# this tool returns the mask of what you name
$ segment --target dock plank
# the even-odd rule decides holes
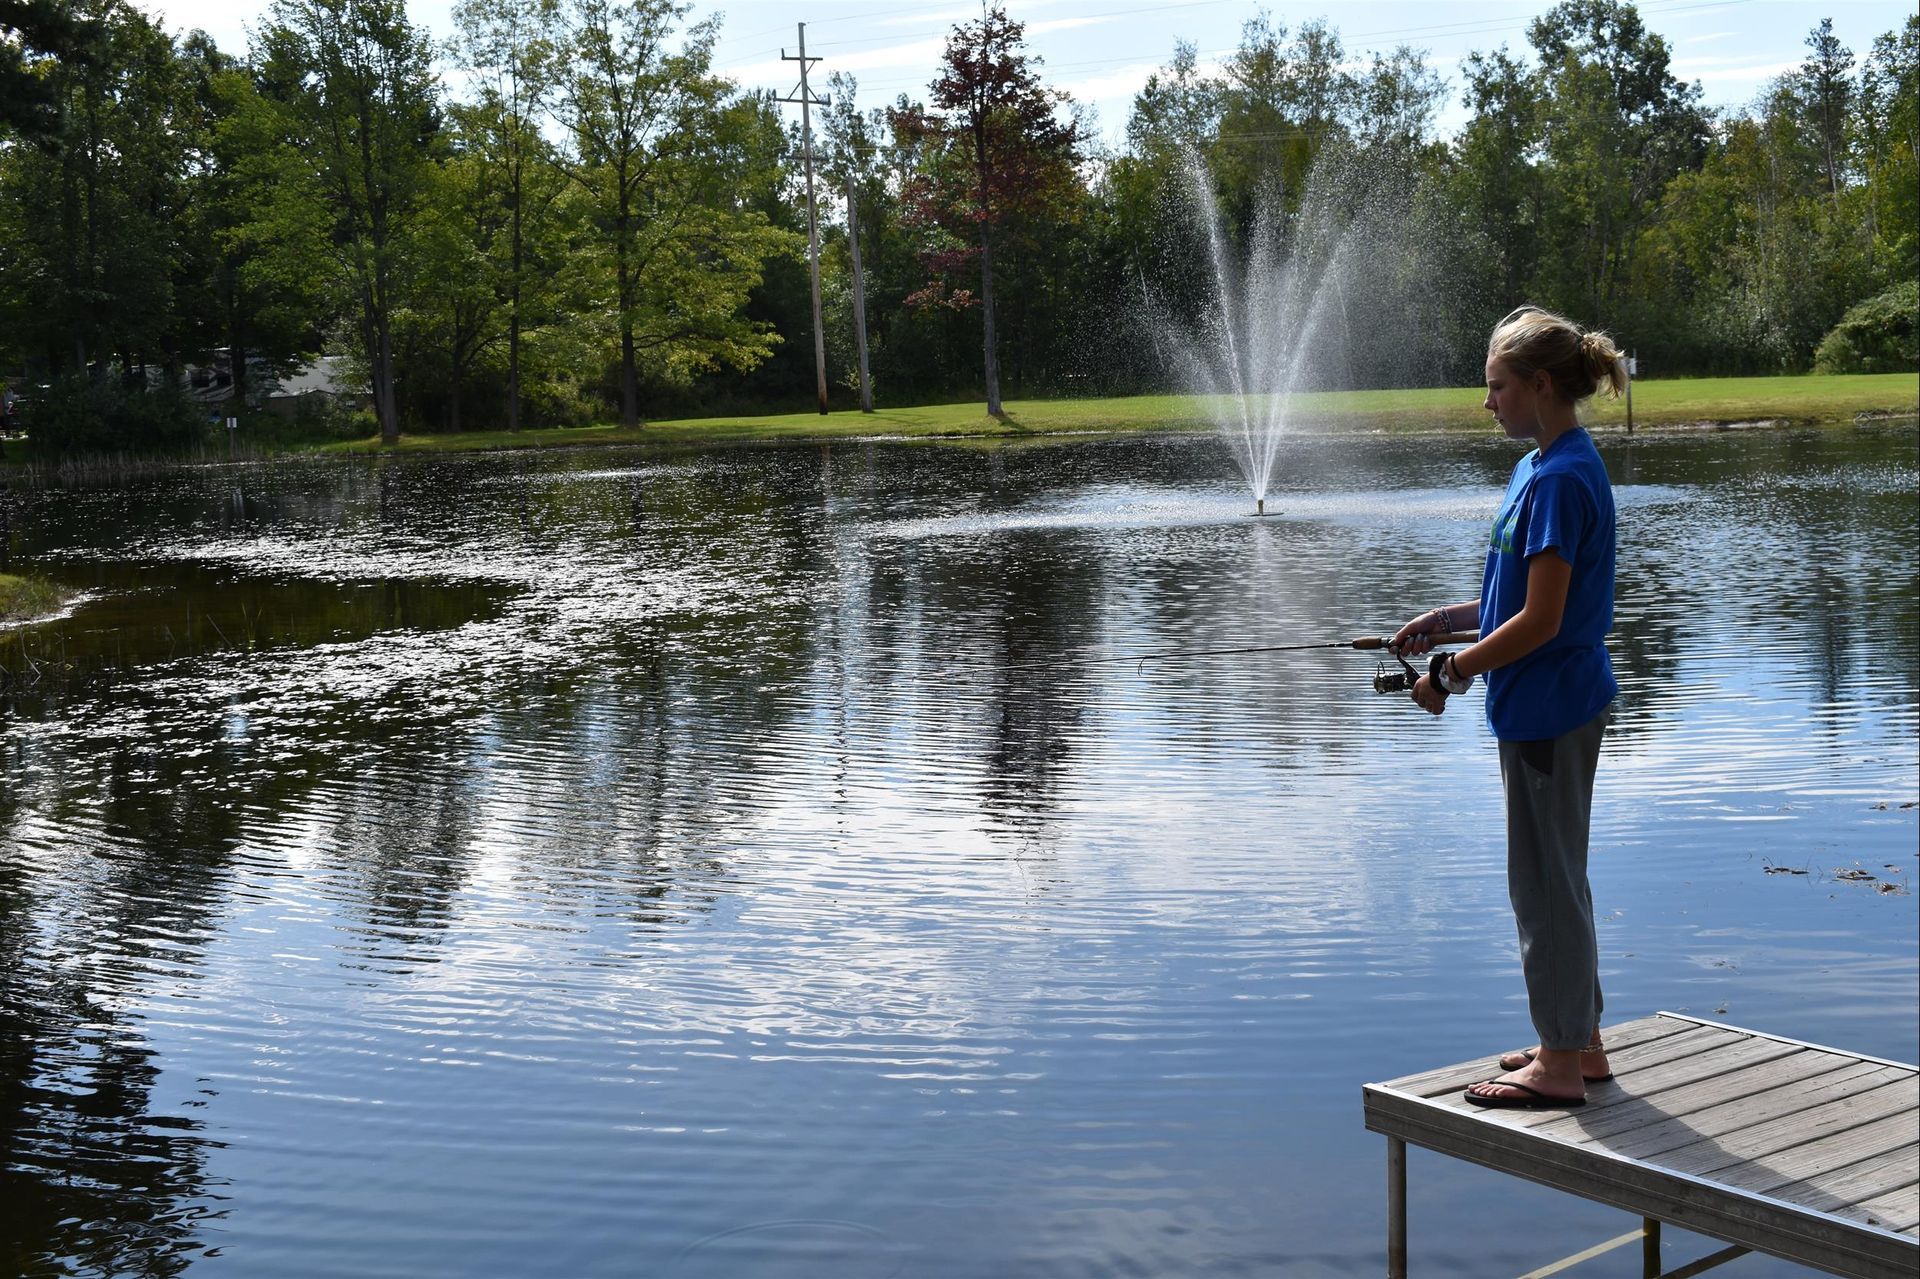
[[[1697,1136],[1718,1134],[1741,1124],[1771,1117],[1774,1105],[1810,1105],[1858,1086],[1854,1081],[1877,1074],[1883,1082],[1900,1077],[1900,1069],[1863,1062],[1839,1062],[1823,1054],[1799,1053],[1755,1065],[1734,1075],[1694,1081],[1661,1092],[1655,1101],[1632,1093],[1639,1105],[1614,1104],[1595,1113],[1569,1113],[1537,1127],[1543,1134],[1605,1143],[1609,1151],[1640,1158],[1668,1149],[1661,1136],[1680,1124]]]
[[[1910,1148],[1900,1147],[1852,1164],[1809,1176],[1798,1182],[1787,1182],[1780,1185],[1754,1187],[1760,1193],[1804,1202],[1815,1193],[1829,1197],[1842,1207],[1850,1208],[1916,1183],[1916,1162]]]
[[[1789,1116],[1671,1151],[1649,1162],[1677,1171],[1706,1176],[1732,1184],[1746,1184],[1733,1179],[1733,1169],[1777,1168],[1783,1178],[1802,1177],[1920,1141],[1920,1113],[1910,1101],[1915,1086],[1883,1085],[1869,1093],[1824,1104],[1804,1114]]]
[[[1608,1146],[1617,1154],[1643,1158],[1680,1171],[1709,1175],[1725,1167],[1770,1156],[1821,1140],[1838,1138],[1849,1131],[1889,1119],[1897,1120],[1902,1111],[1912,1112],[1920,1102],[1920,1080],[1910,1075],[1869,1086],[1864,1085],[1873,1075],[1860,1076],[1863,1087],[1796,1106],[1781,1106],[1774,1114],[1757,1116],[1752,1123],[1733,1126],[1717,1134],[1704,1134],[1693,1141],[1646,1155],[1635,1154],[1631,1148]]]
[[[1866,1222],[1904,1234],[1913,1235],[1920,1230],[1920,1183],[1871,1198],[1838,1215],[1855,1216]]]

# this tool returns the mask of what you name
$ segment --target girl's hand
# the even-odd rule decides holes
[[[1430,676],[1421,676],[1415,684],[1412,691],[1412,699],[1424,709],[1436,716],[1443,714],[1449,696],[1436,686]]]
[[[1429,610],[1403,625],[1392,638],[1389,645],[1393,650],[1407,656],[1416,656],[1431,650],[1432,642],[1429,636],[1440,628],[1443,619],[1437,610]]]

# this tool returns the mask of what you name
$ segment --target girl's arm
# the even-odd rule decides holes
[[[1518,613],[1501,626],[1454,656],[1451,669],[1461,678],[1470,678],[1519,660],[1557,636],[1561,628],[1573,567],[1551,546],[1529,558],[1525,602]]]
[[[1571,577],[1571,565],[1550,547],[1529,558],[1526,599],[1520,612],[1492,632],[1452,657],[1450,670],[1454,676],[1467,679],[1518,660],[1559,634]],[[1422,676],[1411,691],[1415,702],[1435,715],[1443,713],[1447,697],[1443,691],[1435,686],[1430,676]]]
[[[1431,649],[1429,634],[1477,630],[1479,623],[1480,600],[1475,599],[1430,610],[1405,623],[1391,640],[1391,646],[1409,656],[1419,655]]]

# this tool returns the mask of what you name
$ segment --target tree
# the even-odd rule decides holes
[[[768,256],[793,249],[793,239],[742,203],[752,172],[772,166],[781,133],[766,101],[735,97],[730,84],[710,71],[717,24],[712,19],[689,28],[678,51],[668,45],[687,7],[668,0],[572,0],[557,20],[549,112],[572,142],[559,164],[579,194],[593,235],[579,245],[576,263],[603,296],[618,336],[621,421],[629,428],[639,425],[639,363],[644,353],[652,373],[671,383],[725,363],[744,372],[761,362],[780,339],[768,326],[745,319],[740,311]]]
[[[18,312],[9,327],[46,359],[51,371],[104,373],[115,354],[126,377],[149,360],[172,364],[184,339],[175,297],[175,270],[190,199],[186,183],[189,150],[197,142],[198,128],[181,60],[171,39],[143,14],[129,6],[99,1],[82,10],[63,7],[71,29],[89,32],[86,57],[36,64],[38,108],[29,136],[0,150],[0,260],[10,286],[5,304]]]
[[[1699,107],[1700,87],[1681,83],[1669,73],[1669,48],[1660,36],[1647,30],[1635,8],[1618,0],[1564,0],[1529,26],[1529,39],[1537,52],[1541,135],[1549,170],[1541,255],[1535,285],[1542,300],[1605,324],[1615,314],[1634,266],[1634,252],[1667,183],[1679,173],[1698,166],[1707,149],[1707,118]]]
[[[1805,40],[1810,53],[1802,65],[1802,79],[1808,99],[1809,112],[1823,148],[1825,177],[1831,195],[1837,207],[1841,188],[1841,167],[1846,151],[1846,136],[1852,84],[1850,77],[1854,61],[1853,54],[1833,34],[1831,17],[1823,18]]]
[[[256,242],[280,254],[284,270],[298,270],[306,255],[316,254],[344,306],[357,314],[359,336],[371,374],[374,407],[383,442],[393,444],[399,433],[393,321],[413,281],[416,230],[423,213],[441,123],[430,42],[406,19],[403,0],[275,0],[256,50],[261,89],[279,145],[261,159],[274,171],[250,230]]]
[[[518,431],[522,414],[521,354],[524,303],[530,277],[528,243],[557,194],[557,188],[540,180],[550,166],[550,150],[539,132],[537,120],[553,58],[542,34],[553,10],[553,0],[460,0],[453,13],[459,34],[455,45],[479,92],[478,108],[468,116],[470,131],[476,131],[474,154],[480,164],[500,170],[496,180],[507,218],[505,280],[508,338],[507,429]]]
[[[910,180],[906,197],[910,220],[939,234],[927,257],[941,274],[971,257],[978,259],[987,412],[1003,417],[995,318],[994,252],[1018,236],[1022,222],[1033,219],[1077,189],[1073,171],[1076,129],[1057,117],[1066,96],[1041,85],[1037,72],[1040,61],[1023,50],[1024,28],[996,4],[977,22],[953,27],[943,55],[943,71],[930,88],[933,110],[899,112],[899,130],[926,147],[926,160]],[[936,285],[922,296],[922,301],[944,301],[964,309],[974,300]]]
[[[1453,142],[1453,162],[1450,173],[1454,201],[1471,224],[1481,228],[1494,250],[1495,291],[1501,304],[1510,307],[1524,300],[1538,260],[1544,194],[1542,174],[1534,159],[1540,139],[1539,108],[1542,87],[1504,46],[1489,54],[1473,53],[1462,66],[1467,85],[1463,100],[1474,113]]]
[[[1353,79],[1349,110],[1349,128],[1363,146],[1378,149],[1392,148],[1404,151],[1423,146],[1431,139],[1435,114],[1446,93],[1446,83],[1440,75],[1427,65],[1424,54],[1403,44],[1388,56],[1373,53],[1368,69]]]
[[[237,415],[253,397],[252,373],[256,360],[274,374],[284,375],[322,346],[322,332],[334,317],[326,282],[316,278],[307,257],[270,252],[254,222],[271,205],[285,165],[278,111],[263,97],[252,73],[196,33],[187,43],[196,56],[195,91],[205,123],[206,143],[196,152],[194,170],[195,197],[189,211],[199,252],[190,266],[195,282],[192,319],[201,349],[225,347],[231,379],[231,403]]]
[[[1856,93],[1859,166],[1867,181],[1867,221],[1878,267],[1890,282],[1920,276],[1920,15],[1910,15],[1899,30],[1878,36],[1862,66]]]
[[[95,62],[100,55],[99,43],[104,34],[97,23],[85,20],[73,4],[55,0],[0,0],[0,132],[11,130],[29,137],[45,135],[56,128],[58,81],[41,73],[45,63]]]

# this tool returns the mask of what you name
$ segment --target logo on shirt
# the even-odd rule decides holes
[[[1496,553],[1509,555],[1513,553],[1516,528],[1520,512],[1518,503],[1497,515],[1493,524],[1490,540],[1490,547]]]

